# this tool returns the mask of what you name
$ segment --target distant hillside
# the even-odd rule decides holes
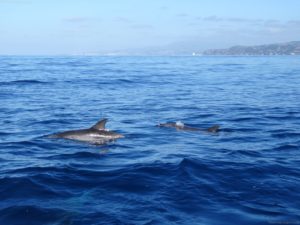
[[[230,48],[226,49],[213,49],[207,50],[203,52],[203,55],[255,55],[259,56],[266,55],[300,55],[300,41],[293,41],[295,42],[290,42],[278,44],[273,44],[254,46],[234,46]]]

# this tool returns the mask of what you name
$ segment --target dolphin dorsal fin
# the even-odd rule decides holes
[[[205,130],[208,132],[210,132],[215,133],[219,131],[220,127],[219,125],[215,125]]]
[[[105,130],[105,125],[108,119],[104,118],[106,119],[103,119],[101,120],[91,127],[91,128],[99,130]]]

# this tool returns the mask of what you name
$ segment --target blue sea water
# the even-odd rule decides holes
[[[300,57],[78,57],[30,57],[0,56],[0,225],[77,224],[223,224],[300,224]],[[127,137],[102,146],[65,140],[49,139],[46,135],[62,131],[89,127],[104,117],[109,119],[108,128],[123,134]],[[182,132],[166,128],[157,128],[155,124],[170,121],[181,121],[193,127],[208,127],[215,124],[221,125],[221,133],[214,135],[192,132]]]

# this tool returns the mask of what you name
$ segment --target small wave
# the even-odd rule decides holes
[[[2,200],[13,199],[35,198],[51,199],[56,198],[63,196],[65,196],[65,193],[52,190],[47,185],[39,183],[35,181],[36,177],[11,177],[9,178],[3,178],[0,180],[1,182],[1,191],[0,196]]]
[[[231,155],[239,155],[243,156],[256,157],[254,158],[259,157],[263,156],[262,155],[260,152],[251,150],[235,150],[237,151],[232,151],[228,154]]]
[[[12,146],[29,147],[27,146],[34,147],[43,147],[43,143],[39,142],[36,142],[36,141],[32,139],[33,140],[28,140],[12,141],[4,142],[2,143],[8,146]],[[20,154],[20,152],[17,153]]]
[[[126,79],[112,79],[114,80],[98,81],[95,83],[98,85],[111,85],[113,86],[122,84],[126,85],[127,84],[132,84],[137,82],[135,81],[134,81]]]
[[[10,132],[0,132],[0,136],[12,135],[14,133]]]
[[[246,64],[236,63],[221,63],[219,64],[215,64],[215,66],[226,66],[230,67],[235,66],[243,66]]]
[[[37,80],[17,80],[13,81],[10,81],[0,82],[0,85],[6,86],[9,85],[26,85],[41,84],[49,84],[50,82],[41,81]]]
[[[134,83],[136,82],[128,79],[119,79],[116,81],[123,83]]]
[[[250,214],[251,215],[255,215],[270,216],[274,217],[276,216],[280,216],[284,215],[283,213],[278,210],[274,211],[276,210],[267,209],[266,207],[262,207],[258,205],[253,205],[245,204],[241,207],[243,211]]]
[[[64,154],[60,154],[52,156],[51,156],[46,157],[46,159],[51,160],[57,160],[74,159],[81,159],[79,160],[88,159],[98,159],[102,156],[98,153],[86,152],[75,152],[77,153]],[[45,158],[44,156],[43,158]]]
[[[283,132],[272,134],[271,136],[275,138],[298,138],[299,140],[300,136],[300,133],[296,132],[290,132],[286,131],[288,132]]]
[[[8,162],[9,160],[1,158],[0,157],[0,162]]]
[[[95,84],[100,85],[109,85],[114,86],[122,84],[124,85],[128,85],[137,83],[138,82],[126,79],[117,79],[113,80],[99,81],[95,82]]]
[[[236,122],[247,122],[254,121],[258,121],[262,120],[262,118],[254,117],[239,117],[237,118],[229,119],[229,121]]]
[[[37,206],[29,205],[23,205],[19,206],[11,206],[0,210],[0,224],[30,224],[34,225],[43,224],[70,224],[71,214],[64,210],[56,208],[42,208]]]
[[[280,115],[276,116],[266,116],[266,120],[267,119],[274,121],[275,119],[275,121],[290,120],[294,120],[295,118],[294,116],[288,115]]]
[[[286,145],[282,145],[277,147],[272,150],[276,151],[286,151],[299,150],[300,148],[300,146],[295,144],[284,144]]]
[[[68,121],[70,120],[62,119],[44,119],[46,120],[36,121],[31,123],[30,125],[41,124],[59,124],[61,125],[70,124],[72,123]]]
[[[242,128],[235,127],[237,128],[222,128],[222,131],[231,132],[246,133],[252,133],[260,131],[260,129],[253,127],[240,127]]]

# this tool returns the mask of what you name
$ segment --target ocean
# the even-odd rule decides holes
[[[250,57],[130,57],[67,56],[0,56],[0,224],[6,225],[113,224],[205,224],[209,225],[256,224],[300,224],[300,58],[296,56]],[[47,138],[47,135],[63,131],[90,127],[102,118],[108,118],[107,128],[122,134],[126,137],[104,145],[96,145],[68,140]],[[217,124],[222,127],[218,134],[178,131],[174,129],[156,127],[158,123],[181,121],[191,127],[205,128]]]

